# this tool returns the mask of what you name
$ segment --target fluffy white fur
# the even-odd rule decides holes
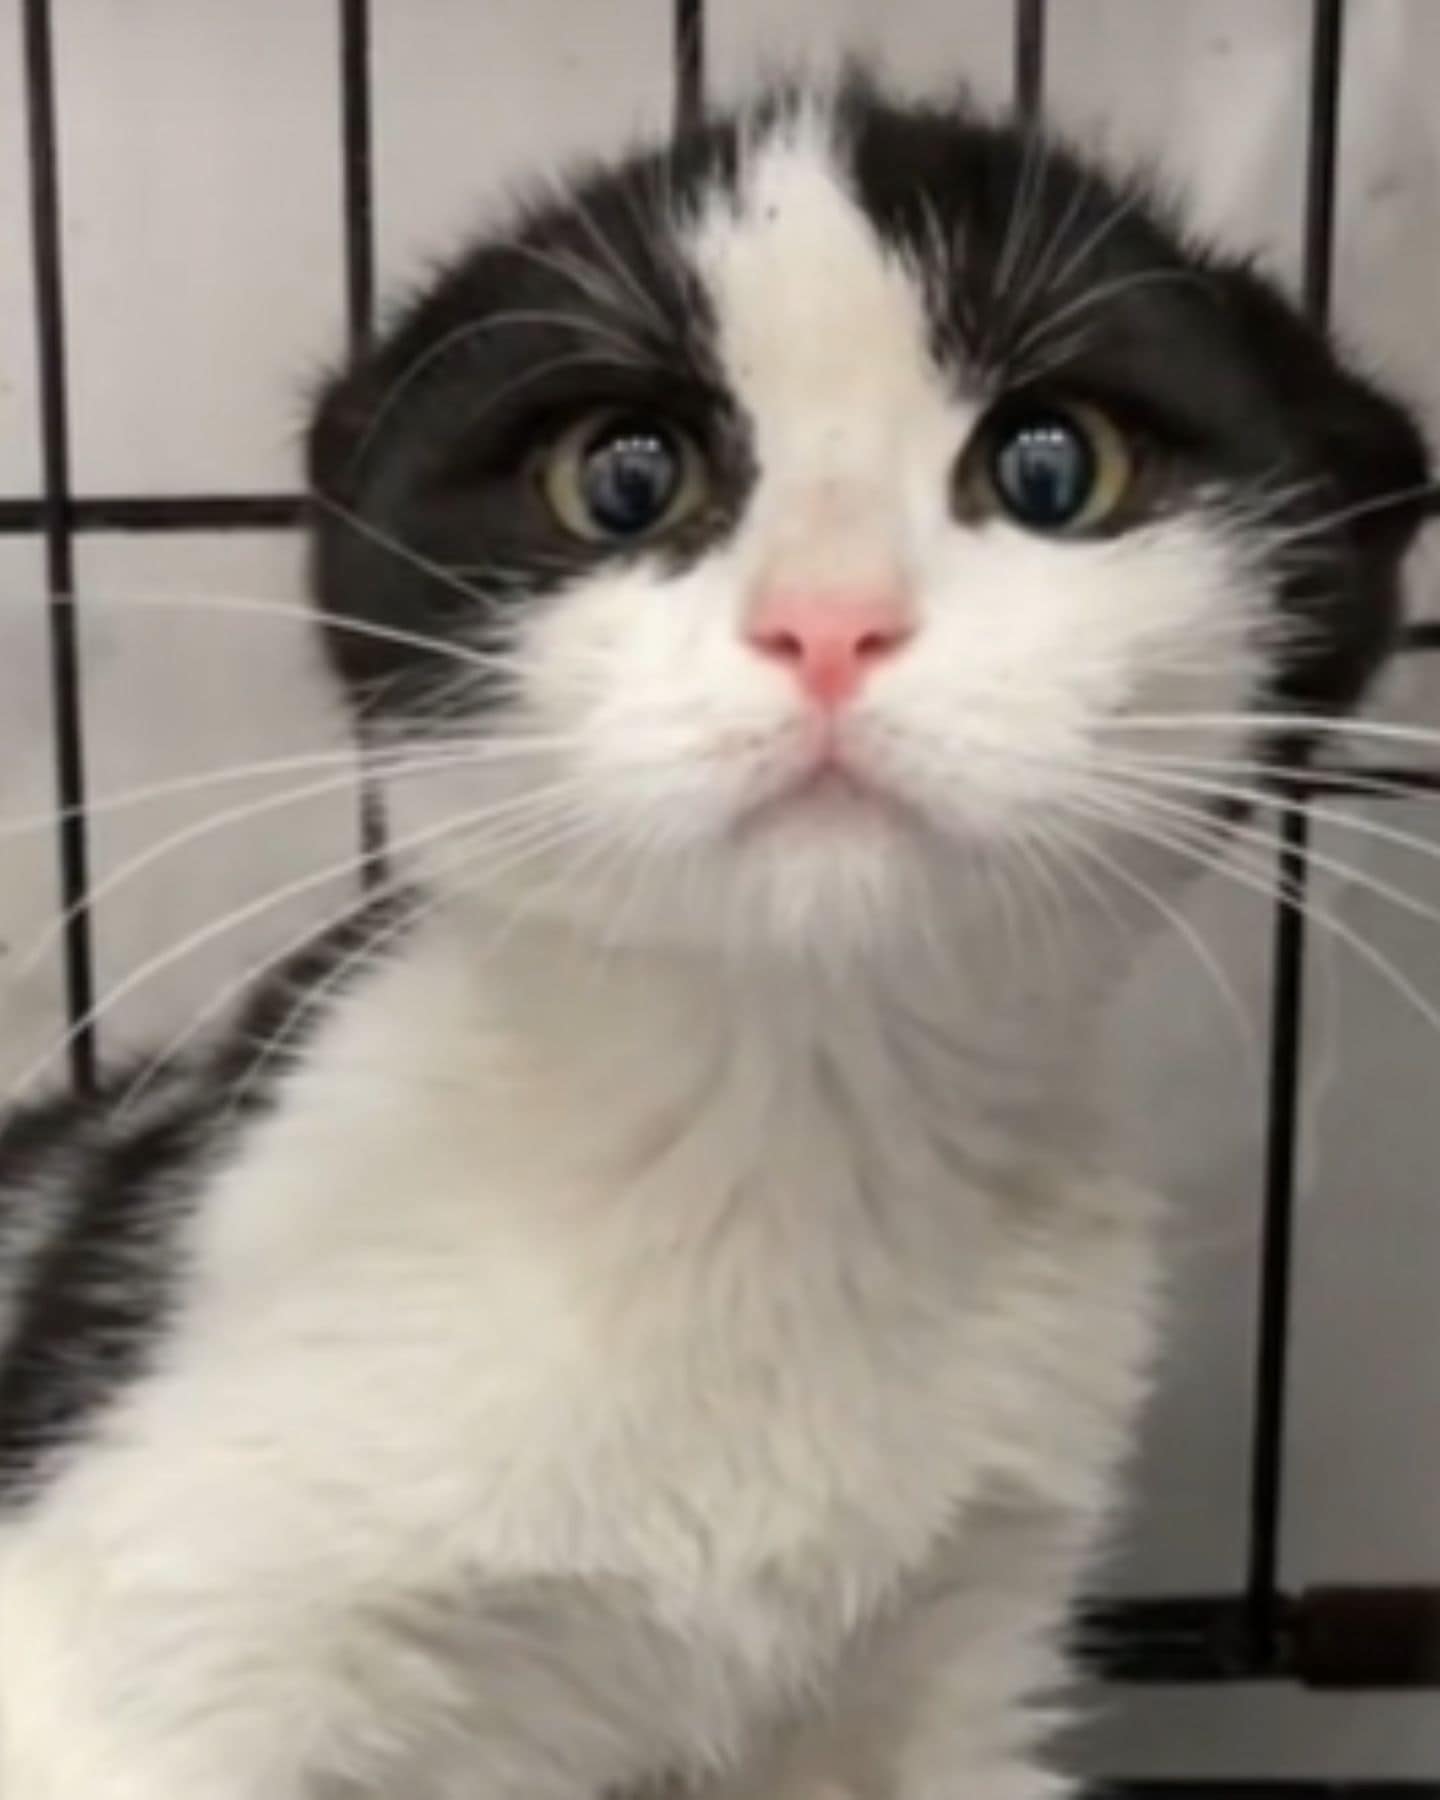
[[[1030,833],[1061,826],[1151,883],[1174,880],[1080,814],[1091,758],[1128,709],[1230,711],[1252,686],[1258,594],[1220,535],[1178,518],[1102,543],[1053,545],[1003,524],[957,526],[946,503],[948,473],[985,397],[952,390],[930,359],[917,279],[883,250],[836,175],[820,125],[802,116],[753,151],[738,203],[718,202],[692,225],[729,379],[754,421],[760,484],[734,541],[688,570],[601,573],[542,606],[524,641],[516,737],[534,751],[396,792],[397,835],[554,786],[571,827],[468,892],[436,861],[443,903],[400,957],[365,977],[338,1007],[239,1164],[216,1172],[194,1228],[184,1307],[156,1368],[0,1543],[0,1794],[14,1800],[584,1800],[664,1774],[746,1800],[1037,1800],[1058,1790],[1035,1760],[1065,1598],[1105,1519],[1147,1361],[1153,1297],[1149,1201],[1119,1178],[1089,1082],[1094,1011],[1113,981],[1114,933],[1079,906],[1063,959],[1018,955],[1002,879]],[[902,585],[916,629],[838,726],[846,763],[882,801],[831,790],[777,801],[814,764],[818,732],[789,676],[743,642],[745,611],[768,579],[826,582],[838,572]]]

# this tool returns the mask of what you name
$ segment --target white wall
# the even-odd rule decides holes
[[[332,0],[57,0],[76,483],[84,492],[235,492],[291,489],[305,391],[342,332],[336,13]],[[1286,1579],[1440,1579],[1440,1137],[1435,1026],[1359,953],[1317,934],[1286,1562]],[[1163,1389],[1146,1436],[1137,1513],[1110,1581],[1123,1592],[1234,1588],[1241,1568],[1261,1125],[1254,1065],[1191,947],[1173,937],[1150,952],[1128,1004],[1116,1051],[1144,1084],[1155,1158],[1176,1197],[1176,1319]],[[383,278],[393,292],[529,171],[664,120],[671,104],[665,0],[375,0],[378,239]],[[298,546],[285,535],[85,537],[79,556],[91,773],[98,796],[207,769],[334,748],[342,734],[297,620],[243,606],[299,594]],[[1088,137],[1159,163],[1192,193],[1201,218],[1292,276],[1298,268],[1307,4],[1295,0],[1054,0],[1049,75],[1055,110]],[[213,811],[284,795],[278,772],[96,816],[98,953],[105,985],[130,984],[102,1025],[106,1046],[179,1034],[241,974],[346,893],[326,868],[350,854],[355,799],[342,770],[332,790],[200,832]],[[1440,419],[1439,5],[1433,0],[1367,0],[1352,7],[1336,306],[1345,337]],[[1236,1692],[1104,1696],[1083,1751],[1114,1771],[1433,1773],[1440,1769],[1440,1707],[1417,1698],[1353,1699]],[[8,1083],[54,1048],[63,1029],[55,944],[31,954],[56,915],[52,838],[22,822],[52,804],[39,546],[7,539],[0,546],[0,1074]],[[712,75],[729,92],[759,65],[868,41],[904,79],[929,85],[961,72],[992,96],[1009,83],[1009,0],[710,0]],[[0,0],[0,493],[34,493],[38,479],[18,68],[19,0]],[[1353,815],[1429,837],[1429,857],[1334,824],[1319,834],[1324,853],[1359,865],[1361,882],[1322,881],[1322,901],[1440,1007],[1440,933],[1362,882],[1396,882],[1440,907],[1435,816],[1422,806]],[[1196,900],[1197,927],[1223,961],[1258,1042],[1264,1021],[1269,913],[1251,894],[1218,882]],[[1396,717],[1440,719],[1440,667],[1410,671],[1390,703]],[[1417,573],[1416,606],[1436,603],[1434,551]],[[249,909],[231,930],[215,928],[225,908]],[[263,896],[315,877],[272,908]]]

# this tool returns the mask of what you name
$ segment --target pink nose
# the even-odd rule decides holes
[[[902,647],[915,630],[904,595],[885,589],[871,591],[774,589],[761,596],[748,622],[746,637],[755,650],[790,667],[803,691],[822,706],[833,709],[844,705],[857,693],[870,670]]]

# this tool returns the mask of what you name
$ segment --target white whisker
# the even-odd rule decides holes
[[[417,743],[397,743],[394,747],[352,746],[289,757],[236,762],[117,791],[100,791],[82,803],[14,817],[0,816],[0,841],[41,830],[51,830],[68,818],[110,814],[203,791],[212,787],[330,768],[350,769],[357,776],[384,777],[391,768],[401,767],[420,752],[439,759],[447,750],[459,761],[486,763],[530,758],[542,753],[575,749],[572,734],[509,734],[498,739],[463,730],[448,737],[428,734]],[[441,722],[453,726],[455,721],[448,717]]]
[[[1359,817],[1340,808],[1239,783],[1229,783],[1155,767],[1147,761],[1111,762],[1096,765],[1096,774],[1126,778],[1140,788],[1158,787],[1199,796],[1265,807],[1280,812],[1304,810],[1312,820],[1404,849],[1411,854],[1440,861],[1440,843],[1367,817]],[[1389,783],[1377,791],[1393,796],[1406,791]],[[1230,767],[1217,761],[1213,768]]]
[[[1195,841],[1172,829],[1157,828],[1152,822],[1137,823],[1137,809],[1090,795],[1083,801],[1067,801],[1067,810],[1129,833],[1136,841],[1149,843],[1189,859],[1194,866],[1214,873],[1269,900],[1281,899],[1299,905],[1305,916],[1329,932],[1377,972],[1434,1029],[1440,1034],[1440,1009],[1386,957],[1363,936],[1307,897],[1299,894],[1283,878],[1259,873],[1250,862],[1237,868],[1235,858],[1200,850]]]
[[[1311,846],[1306,853],[1308,862],[1315,868],[1334,875],[1342,881],[1358,885],[1417,917],[1440,923],[1440,908],[1366,871]],[[1168,817],[1197,821],[1196,808],[1157,795],[1141,781],[1130,781],[1122,785],[1113,781],[1107,784],[1110,792],[1135,801],[1146,809]],[[1225,821],[1224,832],[1229,837],[1266,846],[1272,842],[1270,833],[1237,821]],[[1424,849],[1440,860],[1440,846],[1426,845]],[[1185,791],[1196,791],[1196,784],[1185,783]],[[1211,792],[1208,784],[1199,788],[1202,793]]]
[[[1181,910],[1098,845],[1072,833],[1065,838],[1070,849],[1095,864],[1100,871],[1145,902],[1191,951],[1221,1000],[1224,1013],[1233,1024],[1251,1081],[1258,1079],[1259,1055],[1254,1022],[1215,951],[1192,921]]]
[[[612,348],[605,350],[572,350],[550,358],[528,367],[493,388],[487,388],[483,403],[468,420],[473,426],[502,403],[527,387],[563,369],[582,366],[637,368],[645,365],[631,352],[622,355],[620,350]],[[404,383],[406,388],[445,353],[457,347],[462,341],[474,338],[488,321],[480,321],[458,328],[431,348],[417,363]],[[352,475],[404,393],[402,388],[389,394],[352,453],[350,468]],[[590,335],[605,337],[599,326],[590,329]]]
[[[1236,730],[1285,732],[1297,735],[1321,734],[1343,738],[1347,735],[1440,748],[1440,731],[1401,723],[1300,713],[1198,712],[1145,715],[1140,713],[1126,714],[1114,722],[1115,731],[1139,731]]]
[[[1112,303],[1124,294],[1147,287],[1169,283],[1204,286],[1203,279],[1192,270],[1176,267],[1137,270],[1096,285],[1055,310],[1025,333],[1010,350],[1009,358],[1014,364],[1024,366],[1033,349],[1043,349],[1055,331],[1070,320],[1103,305]]]
[[[1325,534],[1338,526],[1440,493],[1440,481],[1429,480],[1360,501],[1298,523],[1290,528],[1273,532],[1269,540],[1271,547],[1283,549],[1294,543]]]
[[[150,1058],[138,1077],[127,1088],[120,1107],[121,1113],[134,1106],[157,1077],[237,998],[270,972],[355,912],[358,904],[353,896],[317,920],[310,920],[301,930],[220,985],[180,1031]],[[404,894],[411,876],[405,870],[390,874],[367,894],[364,905],[371,907],[395,894]],[[421,899],[403,915],[405,923],[433,911],[441,903],[440,899]],[[476,815],[471,812],[449,822],[458,835],[472,828]],[[401,853],[418,845],[412,836],[391,847]],[[504,838],[501,847],[510,848],[514,833]],[[548,822],[548,813],[542,814],[541,823]],[[489,824],[488,814],[480,823]]]
[[[300,624],[313,633],[334,632],[419,650],[488,672],[511,665],[514,660],[446,639],[397,627],[389,627],[320,611],[313,603],[244,596],[95,593],[87,591],[77,597],[77,606],[86,617],[113,611],[178,611],[192,618],[209,613]],[[0,605],[31,602],[11,592],[0,597]],[[37,589],[32,602],[43,603],[47,595]]]
[[[143,873],[188,846],[224,830],[239,826],[334,792],[356,787],[361,766],[357,758],[346,772],[221,810],[174,831],[121,862],[81,899],[66,909],[19,961],[14,978],[21,979],[31,973],[79,916],[90,913]],[[386,767],[386,780],[417,776],[466,766],[470,758],[449,751],[437,757],[416,757]]]
[[[571,189],[567,197],[575,215],[607,265],[619,287],[633,302],[635,316],[645,319],[662,338],[668,339],[673,336],[672,326],[653,295],[639,280],[603,232],[579,190]]]
[[[314,503],[335,516],[361,536],[470,600],[480,609],[494,608],[495,595],[458,576],[450,566],[436,561],[382,529],[333,497],[317,491],[312,496]],[[479,661],[493,667],[493,659],[487,659],[474,652],[469,652]]]
[[[361,871],[363,859],[358,851],[274,888],[213,920],[131,971],[78,1019],[49,1050],[28,1065],[6,1095],[7,1106],[25,1095],[82,1034],[93,1029],[129,995],[157,975],[200,948],[279,905],[349,873]],[[457,831],[569,789],[569,782],[480,808],[391,842],[388,848],[392,855],[400,855],[439,841]]]
[[[634,343],[591,317],[543,309],[520,309],[467,321],[439,337],[407,365],[380,399],[351,455],[347,467],[352,474],[364,459],[379,432],[406,393],[423,374],[454,351],[499,329],[525,325],[570,331],[578,336],[594,338],[610,346],[608,356],[586,355],[581,360],[606,360],[627,367],[640,366]],[[569,359],[561,357],[543,364],[495,390],[487,390],[485,410],[489,410],[515,388],[551,368],[564,366]]]
[[[247,1070],[226,1107],[226,1118],[235,1115],[273,1061],[298,1035],[308,1019],[361,968],[376,961],[386,946],[448,903],[453,895],[437,893],[385,920],[354,949],[346,953],[320,981],[300,994]],[[566,841],[567,832],[557,830],[555,821],[542,815],[540,831],[516,832],[506,837],[499,847],[509,853],[498,866],[489,855],[496,847],[493,841],[484,842],[483,872],[487,880],[511,872],[530,856],[539,855]],[[455,878],[464,868],[464,859],[448,871],[454,892],[464,891],[465,884]],[[242,985],[248,986],[262,970],[248,970]],[[183,1041],[169,1049],[170,1057],[183,1048]]]

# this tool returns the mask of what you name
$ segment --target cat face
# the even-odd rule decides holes
[[[1416,519],[1400,494],[1424,481],[1424,451],[1404,414],[1358,381],[1255,275],[1187,249],[1142,201],[1045,144],[939,111],[904,108],[857,87],[826,99],[788,95],[580,183],[463,258],[324,399],[312,438],[318,598],[366,740],[389,767],[393,833],[444,883],[477,885],[614,938],[831,949],[979,922],[1038,855],[1075,872],[1155,880],[1156,827],[1143,847],[1126,822],[1153,753],[1241,765],[1274,752],[1276,721],[1349,705],[1374,670],[1395,621],[1397,566]],[[1205,835],[1225,808],[1168,790],[1166,830]]]

